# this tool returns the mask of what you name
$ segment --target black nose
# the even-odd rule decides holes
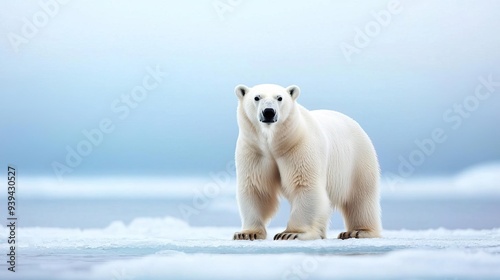
[[[261,121],[265,123],[271,123],[276,122],[276,112],[274,109],[270,108],[267,108],[263,110],[262,113]]]
[[[263,115],[266,120],[268,119],[273,120],[276,114],[275,110],[271,108],[267,108],[263,111]]]

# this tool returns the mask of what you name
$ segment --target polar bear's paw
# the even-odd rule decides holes
[[[264,239],[266,238],[266,234],[261,232],[251,231],[246,231],[242,232],[236,232],[233,237],[233,240],[250,240],[252,241],[260,239]]]
[[[342,239],[343,240],[353,238],[375,238],[380,237],[380,235],[373,231],[369,230],[351,230],[353,231],[342,232],[339,234],[338,239]]]

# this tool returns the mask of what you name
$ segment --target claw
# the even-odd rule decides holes
[[[339,234],[338,239],[342,239],[343,240],[353,238],[359,238],[360,232],[363,230],[352,230],[354,231],[343,232]]]
[[[281,232],[283,233],[279,233],[274,236],[274,240],[294,240],[298,238],[298,233],[293,233]]]
[[[236,232],[233,236],[233,240],[247,240],[254,241],[260,239],[258,238],[264,239],[266,235],[262,236],[261,237],[259,233],[246,233]]]

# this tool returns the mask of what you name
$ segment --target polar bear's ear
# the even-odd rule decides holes
[[[295,85],[291,85],[286,88],[286,91],[289,93],[293,100],[295,100],[299,97],[300,93],[300,89],[299,87]]]
[[[238,98],[241,99],[247,94],[250,89],[247,86],[243,85],[239,85],[235,87],[235,93]]]

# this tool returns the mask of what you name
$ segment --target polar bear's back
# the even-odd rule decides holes
[[[358,123],[351,118],[339,112],[326,110],[309,111],[322,130],[328,146],[328,171],[327,186],[329,193],[331,202],[335,205],[339,205],[348,200],[353,189],[367,187],[358,185],[356,181],[360,176],[369,176],[372,178],[365,178],[369,181],[378,181],[379,168],[376,154],[372,143],[368,136]]]
[[[327,138],[330,142],[334,142],[338,144],[350,144],[363,145],[367,143],[358,143],[367,141],[371,143],[367,135],[357,122],[348,116],[336,111],[324,110],[315,110],[310,112],[311,114],[321,127]]]

